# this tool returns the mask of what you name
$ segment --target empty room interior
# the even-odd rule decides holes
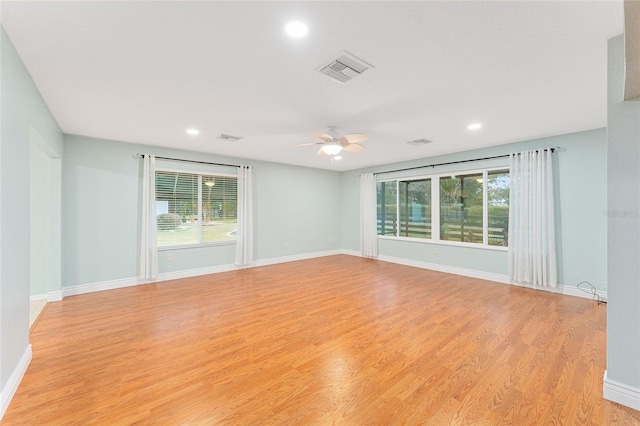
[[[412,1],[404,2],[228,1],[130,2],[1,1],[0,11],[0,420],[7,425],[129,424],[184,425],[235,424],[640,425],[640,2],[616,1]]]

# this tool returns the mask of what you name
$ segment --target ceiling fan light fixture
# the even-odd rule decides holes
[[[331,144],[327,144],[322,146],[321,149],[325,154],[334,156],[342,151],[343,147],[337,144],[333,143]]]

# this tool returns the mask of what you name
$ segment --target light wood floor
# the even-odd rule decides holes
[[[640,413],[602,399],[602,383],[605,360],[606,305],[598,305],[593,301],[347,256],[335,256],[65,298],[62,302],[50,303],[31,335],[34,358],[3,420],[3,425],[181,425],[248,424],[325,425],[394,424],[473,425],[581,425],[640,424]]]

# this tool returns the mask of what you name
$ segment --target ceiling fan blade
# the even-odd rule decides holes
[[[314,136],[319,138],[327,142],[333,141],[335,139],[330,135],[325,133],[319,132],[312,132],[311,134]]]
[[[357,143],[351,143],[343,146],[343,150],[347,152],[360,152],[364,150],[365,148],[364,146]]]
[[[345,139],[349,144],[358,143],[364,142],[368,140],[368,138],[365,134],[359,133],[353,133],[349,134],[343,135],[341,139]]]
[[[319,151],[318,149],[317,155],[322,156],[322,155],[326,155],[325,150],[324,152],[321,148]]]
[[[311,143],[307,143],[297,144],[293,146],[299,147],[306,146],[310,146],[320,144],[324,144],[324,142],[309,142]]]

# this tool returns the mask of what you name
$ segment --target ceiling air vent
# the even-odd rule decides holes
[[[225,141],[229,141],[234,142],[239,140],[243,138],[244,137],[239,136],[235,136],[222,133],[218,137],[217,135],[217,139]]]
[[[344,50],[335,59],[331,59],[316,70],[330,77],[334,80],[341,83],[345,83],[357,76],[361,74],[368,69],[374,67],[374,66]]]
[[[422,138],[424,139],[420,139],[409,141],[407,143],[413,146],[419,146],[431,143],[433,141]]]

